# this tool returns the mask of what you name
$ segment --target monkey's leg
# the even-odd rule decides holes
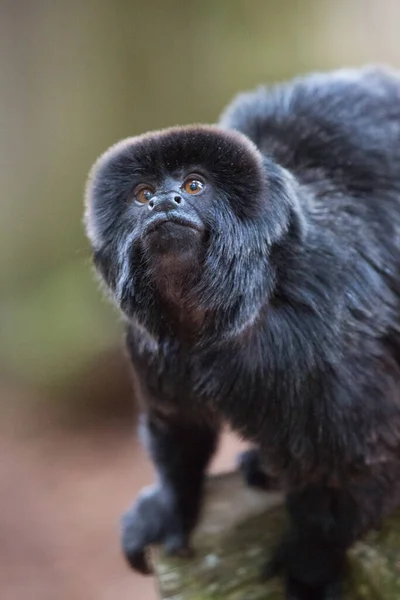
[[[189,550],[189,537],[198,519],[203,493],[206,467],[216,448],[219,426],[204,421],[197,423],[191,420],[170,419],[149,413],[143,420],[142,427],[146,444],[157,471],[158,482],[153,486],[144,489],[131,509],[122,518],[122,543],[124,552],[128,561],[133,568],[145,574],[151,573],[151,569],[146,558],[146,551],[149,545],[162,544],[168,553],[185,555]]]
[[[344,490],[335,490],[317,486],[310,486],[299,492],[289,494],[287,498],[287,507],[290,518],[290,526],[288,534],[278,549],[273,559],[266,568],[265,577],[270,577],[280,571],[284,572],[288,600],[341,600],[341,583],[345,572],[346,562],[346,551],[355,539],[355,534],[359,529],[359,521],[357,505],[349,493]]]

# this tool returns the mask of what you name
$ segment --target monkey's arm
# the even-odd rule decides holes
[[[204,409],[199,409],[194,412],[182,398],[174,398],[170,388],[166,390],[162,390],[163,374],[159,386],[152,376],[151,372],[154,365],[149,364],[146,359],[143,363],[139,362],[139,375],[147,388],[143,398],[144,406],[140,427],[140,433],[156,469],[158,481],[153,486],[143,489],[133,506],[122,518],[122,543],[124,552],[131,567],[145,574],[152,572],[146,558],[146,551],[151,544],[162,544],[167,552],[178,554],[188,553],[190,534],[196,524],[201,506],[206,467],[216,448],[219,431],[219,422]],[[128,347],[133,363],[137,358],[137,341],[130,340],[128,335]],[[152,380],[151,390],[145,383]]]
[[[189,548],[189,536],[197,521],[202,501],[205,470],[216,446],[218,430],[207,424],[197,424],[187,421],[182,422],[162,420],[149,411],[143,420],[148,449],[157,472],[157,483],[153,486],[143,489],[134,505],[124,516],[122,522],[122,542],[125,555],[133,568],[146,574],[151,572],[144,553],[150,544],[163,544],[166,552],[185,555]]]

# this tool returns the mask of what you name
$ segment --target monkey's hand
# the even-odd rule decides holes
[[[152,570],[147,554],[150,545],[163,544],[165,552],[171,555],[186,556],[190,555],[189,538],[191,527],[185,526],[185,516],[180,510],[172,494],[156,486],[150,486],[142,490],[134,505],[122,518],[122,545],[124,553],[131,567],[143,574],[151,574]]]
[[[256,448],[252,448],[239,454],[237,458],[237,466],[246,484],[250,487],[265,490],[280,490],[280,483],[278,479],[267,472],[262,463],[259,450]]]

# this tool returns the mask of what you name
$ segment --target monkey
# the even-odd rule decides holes
[[[217,447],[221,425],[227,423],[254,448],[240,462],[247,483],[267,487],[269,479],[281,482],[289,524],[263,576],[282,575],[288,600],[339,600],[343,594],[347,549],[400,504],[400,76],[393,70],[379,65],[310,74],[238,94],[216,124],[176,126],[121,140],[105,152],[91,168],[86,191],[85,221],[95,268],[126,322],[126,344],[142,409],[140,433],[157,471],[157,482],[143,491],[122,519],[122,546],[131,567],[145,574],[151,571],[146,552],[150,545],[161,544],[169,554],[186,555],[191,551],[190,537],[201,512],[207,466]]]

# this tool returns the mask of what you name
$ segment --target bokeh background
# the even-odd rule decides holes
[[[396,0],[129,0],[0,0],[0,541],[0,597],[4,600],[91,600],[155,600],[154,582],[131,574],[121,558],[118,541],[118,518],[141,486],[152,480],[152,471],[135,438],[135,408],[120,342],[121,324],[116,311],[103,299],[90,267],[89,251],[82,225],[82,199],[86,175],[93,161],[105,148],[122,137],[165,126],[195,122],[212,122],[236,92],[312,70],[379,62],[400,66],[400,3]],[[227,436],[213,468],[229,468],[238,443]]]

